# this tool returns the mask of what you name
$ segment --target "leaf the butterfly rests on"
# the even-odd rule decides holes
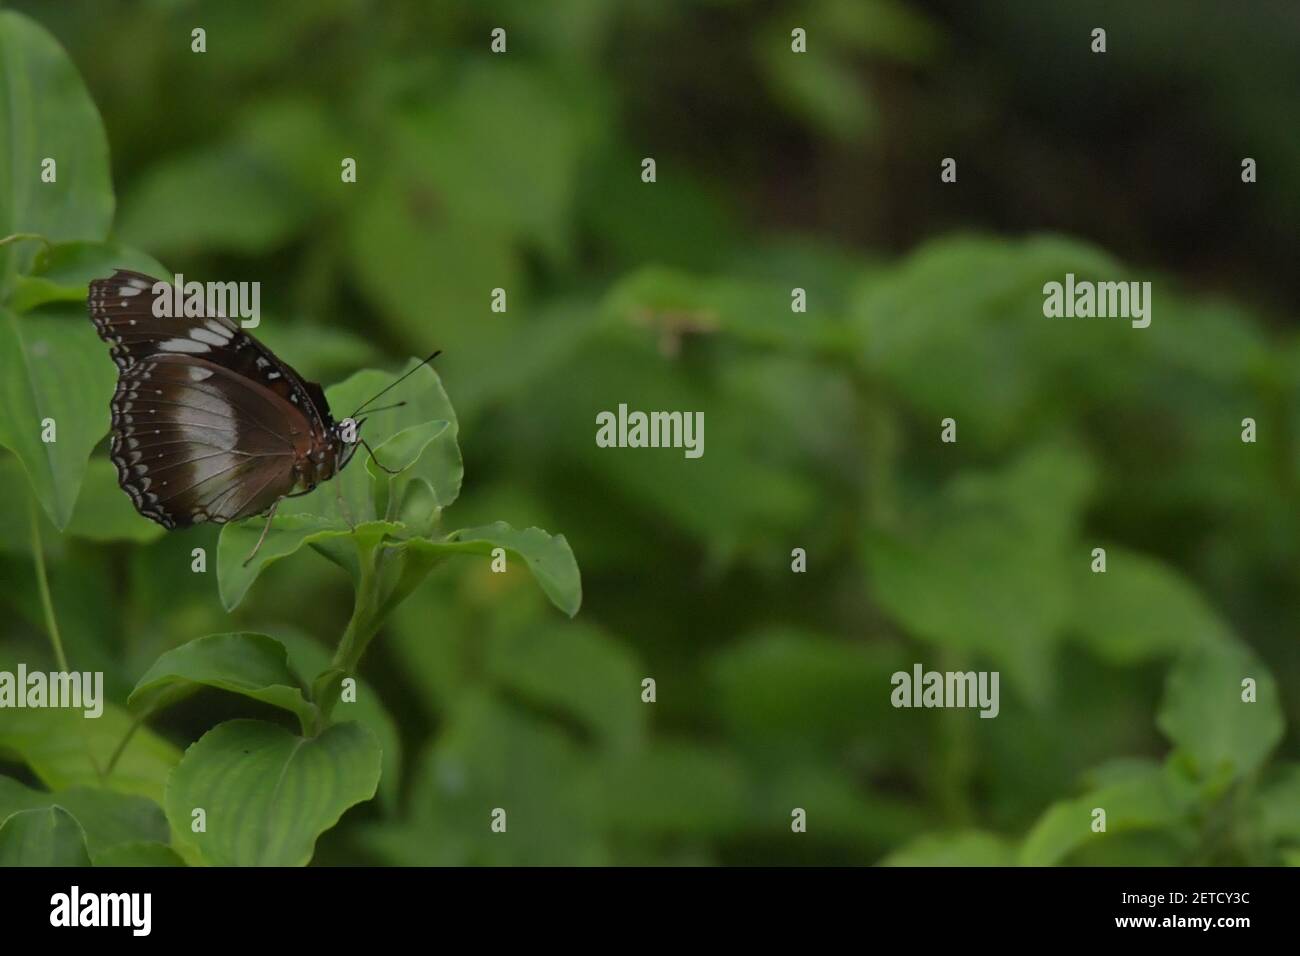
[[[166,284],[140,273],[120,269],[110,278],[91,281],[88,301],[89,315],[120,371],[112,403],[110,456],[118,471],[119,482],[141,514],[171,529],[207,521],[225,523],[265,512],[285,496],[304,493],[337,474],[355,450],[332,417],[322,389],[301,376],[224,315],[168,316],[154,306]]]

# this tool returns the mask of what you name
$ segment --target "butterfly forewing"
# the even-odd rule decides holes
[[[225,316],[159,316],[154,308],[156,279],[120,269],[112,278],[92,281],[88,303],[91,318],[119,368],[119,380],[112,402],[112,437],[110,453],[122,484],[139,512],[171,529],[208,521],[222,523],[265,512],[280,498],[330,477],[336,470],[337,450],[332,440],[333,422],[320,387],[305,380]]]

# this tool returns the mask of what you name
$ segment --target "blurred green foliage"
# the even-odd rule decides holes
[[[353,594],[343,570],[307,552],[261,566],[224,609],[215,571],[191,572],[191,548],[218,554],[215,528],[165,534],[131,512],[102,453],[113,372],[75,290],[117,265],[263,283],[262,339],[307,376],[328,384],[435,349],[466,466],[457,524],[485,526],[502,515],[564,531],[583,568],[583,612],[559,617],[519,569],[493,575],[485,557],[439,567],[384,622],[363,663],[357,716],[384,752],[379,792],[320,838],[319,863],[466,864],[550,863],[1245,864],[1300,863],[1300,709],[1295,627],[1300,617],[1300,358],[1288,222],[1300,208],[1300,134],[1283,121],[1300,87],[1295,24],[1264,3],[1229,18],[1210,2],[1107,9],[1111,51],[1101,64],[1085,52],[1091,17],[1067,5],[826,0],[769,3],[570,0],[468,4],[158,0],[118,5],[20,3],[65,46],[90,96],[37,119],[0,112],[3,128],[32,134],[6,164],[59,152],[61,178],[109,148],[118,210],[89,203],[84,221],[25,222],[0,198],[0,232],[39,231],[64,244],[0,246],[9,299],[0,308],[0,569],[0,668],[52,666],[28,532],[28,488],[36,488],[52,597],[72,667],[104,671],[111,705],[97,722],[66,712],[0,711],[0,817],[47,853],[143,863],[198,862],[184,840],[158,833],[166,774],[212,724],[285,740],[299,727],[274,670],[321,671],[349,620]],[[136,734],[107,778],[102,769],[130,725],[126,698],[159,656],[205,634],[257,642],[263,632],[288,647],[288,660],[264,660],[258,700],[196,678],[202,662],[167,659],[188,693]],[[1155,280],[1153,325],[1042,319],[1042,284],[1064,276]],[[890,675],[915,664],[1002,672],[1001,715],[891,708]],[[595,415],[618,405],[705,412],[707,454],[596,448]],[[69,392],[93,396],[102,418],[61,422],[55,464],[12,423],[57,413]],[[306,861],[289,813],[271,858],[233,833],[218,862]],[[29,35],[0,38],[0,78],[20,59],[55,55]],[[50,378],[39,343],[77,357],[66,381]],[[959,185],[939,184],[939,158],[959,156]],[[1240,184],[1240,156],[1260,158],[1261,182]],[[791,27],[808,29],[808,55],[789,53]],[[509,810],[508,838],[488,830],[494,807]],[[508,54],[489,53],[489,30],[507,28]],[[958,443],[938,442],[943,417],[958,419]],[[640,182],[641,157],[657,158],[658,182]],[[1107,574],[1090,573],[1092,548],[1107,548]],[[808,313],[791,313],[791,288],[807,289]],[[334,794],[326,818],[367,795]],[[790,833],[793,807],[807,810],[808,833]],[[1239,702],[1245,676],[1258,681],[1258,703]],[[357,159],[357,183],[340,183],[342,158]],[[1258,421],[1259,442],[1240,441],[1242,418]],[[791,549],[807,550],[808,572],[791,573]],[[1089,830],[1097,806],[1109,813],[1105,836]],[[508,312],[489,309],[495,287],[508,290]],[[207,30],[207,53],[189,51],[196,26]]]

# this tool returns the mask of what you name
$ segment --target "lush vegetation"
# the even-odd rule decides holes
[[[1036,61],[1083,56],[1043,94],[1061,101],[1141,85],[1149,58],[1173,42],[1223,96],[1200,121],[1227,191],[1253,149],[1269,160],[1237,220],[1192,231],[1224,247],[1208,268],[1159,204],[1122,216],[1140,189],[1093,176],[1110,152],[1052,153],[1050,123],[1010,93],[967,84],[972,36],[995,49],[1006,5],[933,15],[896,2],[702,3],[395,4],[384,16],[350,0],[268,5],[240,2],[142,5],[128,18],[79,4],[0,14],[0,338],[0,669],[103,671],[109,703],[98,720],[67,710],[0,709],[0,862],[187,863],[1265,863],[1300,862],[1295,626],[1300,608],[1300,355],[1266,225],[1294,205],[1300,140],[1275,128],[1296,78],[1279,67],[1269,91],[1236,87],[1227,48],[1279,32],[1264,16],[1197,48],[1178,23],[1116,13],[1110,29],[1128,40],[1089,87],[1084,26],[1063,13],[1032,17]],[[409,382],[411,403],[366,425],[393,477],[358,458],[338,480],[283,510],[256,561],[242,567],[262,523],[168,533],[134,513],[104,452],[115,369],[85,315],[86,282],[119,267],[263,283],[260,336],[346,410],[437,346],[446,354]],[[1153,325],[1043,319],[1041,286],[1070,272],[1084,279],[1155,279]],[[1002,673],[1001,714],[891,708],[890,675],[914,665]],[[705,412],[707,453],[597,448],[595,415],[620,405]],[[1038,175],[1042,207],[994,205]],[[939,158],[960,154],[960,186],[939,184]],[[790,24],[809,29],[809,54],[789,53]],[[509,52],[492,55],[488,33],[506,26]],[[1140,161],[1108,175],[1149,183]],[[42,158],[57,157],[57,183],[39,181]],[[641,157],[657,158],[657,182],[641,182]],[[957,419],[957,443],[938,441],[945,417]],[[791,809],[807,810],[807,833],[791,833]],[[357,160],[357,183],[340,181],[342,158]],[[1091,831],[1093,807],[1107,809],[1107,833]],[[808,312],[790,311],[794,287],[807,290]],[[491,832],[494,808],[508,811],[508,833]],[[1242,678],[1257,681],[1257,702],[1241,702]],[[506,548],[508,572],[492,572],[493,548]],[[356,703],[339,693],[355,670]]]

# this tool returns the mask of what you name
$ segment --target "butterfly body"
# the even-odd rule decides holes
[[[119,483],[140,513],[170,529],[206,522],[225,523],[268,512],[284,497],[306,493],[333,477],[348,463],[357,446],[356,425],[349,420],[335,423],[320,385],[307,381],[229,318],[219,315],[175,317],[154,314],[155,286],[168,287],[144,274],[119,269],[111,278],[91,281],[88,302],[90,317],[120,370],[112,402],[110,456],[118,471]]]

